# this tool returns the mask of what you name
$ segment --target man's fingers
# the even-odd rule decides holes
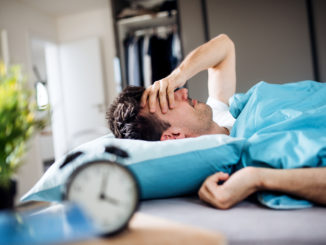
[[[203,185],[206,189],[206,192],[209,193],[210,199],[210,203],[214,205],[214,206],[218,206],[219,204],[218,200],[216,200],[216,196],[219,189],[220,188],[218,184],[219,181],[224,181],[228,179],[229,177],[230,176],[226,173],[222,172],[218,172],[208,177],[205,181]]]
[[[143,109],[146,105],[149,94],[149,90],[147,87],[143,93],[141,99],[141,103],[140,105]]]
[[[167,92],[167,96],[169,101],[169,105],[170,109],[173,109],[175,105],[174,102],[174,89],[170,87],[168,87]]]
[[[209,181],[207,181],[205,187],[206,185],[207,190],[210,194],[214,195],[215,191],[216,193],[215,189],[216,190],[218,186],[217,182]]]
[[[229,177],[230,176],[226,173],[222,172],[218,172],[210,176],[206,179],[206,181],[211,182],[217,183],[219,181],[224,181],[228,179]]]
[[[214,207],[219,208],[219,204],[216,200],[216,198],[208,189],[207,185],[204,185],[200,190],[198,193],[199,199],[209,204]]]
[[[211,202],[212,198],[211,193],[209,193],[206,186],[204,184],[200,189],[198,193],[199,198],[203,201],[211,204]]]
[[[166,94],[167,83],[163,81],[160,82],[159,99],[161,110],[163,114],[167,112],[168,108]]]
[[[229,175],[223,172],[219,172],[215,174],[208,177],[206,181],[205,182],[205,187],[206,187],[208,192],[213,196],[214,196],[218,187],[218,182],[222,180],[223,181],[227,179]]]
[[[140,102],[141,107],[145,107],[148,102],[149,109],[152,114],[156,111],[156,101],[158,97],[159,101],[159,102],[162,113],[166,113],[167,112],[169,108],[173,109],[175,105],[175,101],[174,92],[175,86],[168,78],[164,78],[164,79],[157,81],[145,90],[141,98],[141,104]]]
[[[157,95],[160,85],[158,81],[156,82],[150,87],[149,92],[149,97],[148,101],[149,105],[149,109],[151,113],[154,113],[156,109],[156,105]]]
[[[229,197],[228,196],[226,192],[225,194],[224,187],[218,185],[218,181],[225,180],[226,180],[230,177],[227,173],[219,172],[217,173],[212,175],[207,178],[201,187],[198,193],[200,199],[210,204],[215,207],[225,209],[230,207]]]

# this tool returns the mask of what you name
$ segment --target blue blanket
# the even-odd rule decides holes
[[[236,137],[242,137],[248,139],[242,154],[239,168],[249,166],[255,166],[282,169],[288,169],[308,167],[319,167],[326,166],[326,84],[312,81],[303,81],[294,83],[280,85],[263,82],[258,83],[245,94],[237,94],[232,97],[230,101],[230,112],[237,119],[231,132],[231,136]],[[281,209],[311,207],[312,203],[292,197],[268,192],[263,192],[258,194],[258,199],[265,205],[271,207]]]

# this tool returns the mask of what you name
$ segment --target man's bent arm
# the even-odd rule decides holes
[[[186,81],[201,71],[208,70],[209,74],[208,81],[208,86],[209,96],[223,101],[227,103],[229,98],[234,94],[236,87],[235,55],[235,48],[231,39],[226,34],[221,34],[193,51],[187,56],[176,71],[182,76],[183,75]]]
[[[234,94],[236,85],[235,62],[235,49],[232,41],[226,34],[221,34],[208,42],[200,46],[191,52],[175,70],[167,77],[159,81],[157,81],[151,86],[145,90],[142,99],[142,106],[145,106],[148,97],[149,107],[151,109],[155,108],[156,100],[157,96],[159,96],[161,108],[163,112],[167,112],[167,104],[166,97],[168,98],[171,109],[174,105],[174,90],[179,87],[181,87],[185,84],[187,80],[201,71],[205,70],[209,70],[209,80],[208,84],[209,90],[209,96],[213,97],[227,103],[229,98]],[[155,109],[150,111],[155,112]]]
[[[201,199],[215,207],[223,209],[227,209],[239,202],[243,200],[254,192],[262,190],[269,191],[277,191],[299,197],[321,204],[326,205],[326,167],[316,168],[286,169],[276,169],[249,167],[246,167],[236,172],[230,176],[221,172],[212,175],[207,178],[202,185],[198,193],[200,198]],[[222,180],[226,182],[220,185],[217,183]]]
[[[208,88],[209,96],[222,101],[227,104],[230,97],[235,93],[236,85],[236,79],[235,48],[231,39],[226,34],[222,34],[199,47],[190,53],[180,65],[176,72],[186,76],[185,80],[187,80],[201,71],[208,70]]]
[[[258,168],[260,177],[258,188],[262,190],[267,190],[278,191],[297,196],[318,203],[326,205],[326,167],[322,167],[318,168],[311,168],[289,169],[276,169]]]

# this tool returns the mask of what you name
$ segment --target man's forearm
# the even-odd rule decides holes
[[[236,85],[235,62],[235,50],[234,45],[230,38],[226,34],[221,34],[208,42],[200,46],[190,53],[176,69],[169,75],[161,80],[155,81],[153,85],[149,86],[144,92],[141,99],[141,106],[144,107],[148,101],[150,112],[154,113],[156,109],[156,101],[158,96],[162,113],[165,114],[169,108],[174,109],[174,93],[175,89],[184,86],[188,79],[189,79],[196,74],[204,70],[208,70],[208,84],[209,96],[221,101],[227,104],[230,97],[234,94]]]
[[[206,70],[210,68],[218,66],[227,56],[234,52],[234,45],[231,39],[225,34],[221,34],[208,42],[200,46],[194,50],[190,53],[173,73],[178,76],[182,76],[181,80],[188,80],[193,76],[201,71]]]
[[[320,168],[312,168],[290,169],[279,169],[257,168],[257,173],[259,177],[258,186],[258,190],[267,190],[278,191],[296,196],[325,205],[326,203],[326,167]]]

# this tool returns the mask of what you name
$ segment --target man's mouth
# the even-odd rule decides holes
[[[197,103],[197,100],[188,98],[188,101],[189,105],[193,107],[194,108]]]

